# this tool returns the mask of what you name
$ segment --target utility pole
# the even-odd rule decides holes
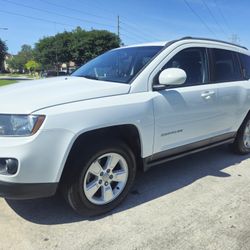
[[[120,18],[118,14],[117,19],[117,34],[120,39]]]
[[[240,39],[238,35],[236,34],[232,34],[231,38],[230,36],[230,41],[235,44],[239,44],[240,43]]]

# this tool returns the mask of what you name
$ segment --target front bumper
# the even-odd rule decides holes
[[[0,174],[0,182],[5,184],[4,186],[0,186],[0,196],[3,192],[2,189],[8,190],[8,185],[6,186],[7,182],[10,186],[14,184],[20,184],[20,190],[24,187],[27,188],[27,196],[29,189],[32,193],[32,188],[29,188],[29,185],[34,185],[35,193],[37,190],[37,185],[42,185],[45,183],[59,183],[70,146],[71,141],[74,135],[68,131],[60,129],[53,130],[44,130],[33,136],[16,138],[0,137],[0,158],[12,158],[18,160],[18,171],[14,174]],[[22,186],[22,185],[30,184],[27,186]],[[47,185],[43,186],[46,189]],[[16,186],[18,191],[19,186]]]
[[[9,199],[30,199],[46,197],[53,196],[56,192],[58,185],[58,183],[37,183],[27,184],[21,183],[23,184],[17,183],[12,183],[0,181],[0,197],[6,198]]]

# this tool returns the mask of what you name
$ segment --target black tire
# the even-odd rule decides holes
[[[69,164],[70,165],[67,169],[66,178],[64,178],[62,188],[64,196],[72,208],[78,213],[85,216],[94,216],[106,213],[113,209],[121,203],[125,198],[129,192],[134,182],[135,177],[136,173],[136,164],[135,157],[133,153],[129,147],[124,143],[118,140],[109,141],[103,140],[103,142],[96,144],[92,143],[91,147],[87,148],[78,148],[74,158]],[[99,157],[110,152],[116,153],[121,155],[126,161],[128,168],[128,175],[126,184],[122,192],[113,200],[109,203],[102,205],[97,205],[91,202],[90,201],[85,194],[83,189],[84,181],[85,176],[89,168],[94,161]]]
[[[250,115],[248,115],[243,122],[239,129],[237,133],[236,138],[233,144],[231,146],[233,147],[231,147],[235,153],[243,155],[250,153],[250,144],[248,147],[244,141],[244,135],[246,128],[250,122]]]

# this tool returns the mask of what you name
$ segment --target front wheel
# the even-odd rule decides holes
[[[74,173],[69,175],[64,188],[64,193],[67,200],[74,210],[83,215],[89,215],[91,216],[105,213],[114,208],[125,198],[132,186],[136,175],[136,167],[135,158],[132,152],[128,146],[122,142],[118,141],[109,142],[97,145],[97,143],[88,149],[83,149],[77,154],[71,167]]]

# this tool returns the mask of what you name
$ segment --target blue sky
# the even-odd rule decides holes
[[[95,29],[105,29],[113,32],[117,32],[117,15],[120,15],[121,37],[122,41],[127,44],[176,39],[185,36],[191,36],[206,37],[225,40],[229,41],[233,34],[237,34],[241,44],[250,47],[250,33],[248,28],[249,18],[250,0],[235,1],[231,0],[132,0],[24,0],[20,1],[16,0],[0,0],[0,28],[7,27],[8,31],[0,29],[0,38],[6,42],[9,48],[9,53],[18,53],[22,44],[27,44],[34,45],[39,39],[65,30],[69,31],[79,26],[86,30]]]

